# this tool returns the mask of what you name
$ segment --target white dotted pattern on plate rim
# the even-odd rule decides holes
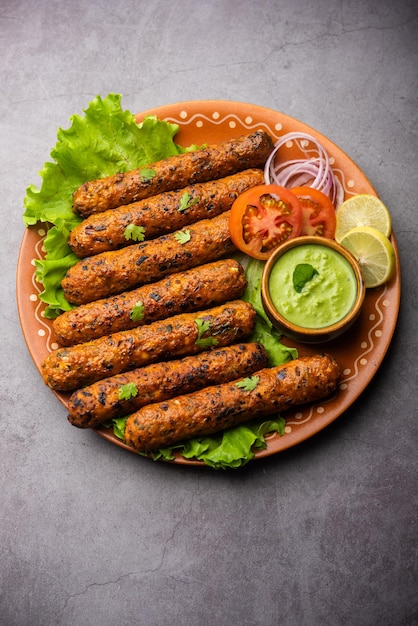
[[[237,122],[249,130],[263,129],[278,140],[282,126],[279,122],[273,128],[265,122],[254,122],[252,117],[248,115],[243,119],[235,114],[228,114],[222,117],[218,111],[214,111],[211,117],[198,113],[188,117],[187,111],[183,110],[179,114],[179,119],[172,117],[165,117],[164,120],[183,126],[195,123],[197,128],[202,128],[205,122],[214,125],[220,125],[227,122],[231,129],[236,127]],[[360,347],[362,351],[354,361],[352,370],[348,368],[342,373],[346,376],[340,382],[339,391],[344,393],[349,387],[349,382],[358,376],[360,367],[367,364],[367,355],[374,349],[374,337],[380,338],[381,332],[378,328],[383,320],[383,312],[379,305],[385,307],[389,304],[384,298],[387,292],[386,287],[375,303],[376,314],[370,314],[369,319],[375,322],[369,330],[367,340],[363,342]],[[306,415],[302,412],[296,412],[295,419],[286,421],[285,433],[290,434],[293,426],[299,426],[311,420],[315,413],[322,414],[325,410],[324,405],[333,400],[333,396],[318,405],[312,405]],[[57,344],[51,342],[51,327],[44,320],[42,314],[43,304],[39,298],[35,313],[35,318],[39,324],[38,335],[45,337],[46,347],[49,352],[57,348]],[[344,173],[340,169],[334,168],[334,172],[338,177],[344,189],[346,195],[355,195],[355,182],[351,179],[346,180]],[[39,234],[41,238],[35,247],[36,259],[44,258],[42,252],[45,235],[44,231],[40,229]],[[35,277],[35,271],[32,277],[32,284],[38,295],[42,290]],[[333,157],[329,157],[332,165],[334,161]],[[306,145],[301,145],[301,149],[305,149]]]

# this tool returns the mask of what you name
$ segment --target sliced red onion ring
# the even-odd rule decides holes
[[[275,147],[266,162],[264,172],[265,184],[275,184],[289,188],[306,185],[321,191],[329,197],[337,210],[344,198],[344,191],[340,181],[335,175],[330,164],[328,154],[320,143],[313,136],[303,133],[291,132],[281,137],[275,144]],[[280,148],[290,141],[296,142],[304,153],[312,152],[315,156],[302,159],[294,159],[276,163],[276,156]],[[313,145],[313,149],[307,150],[302,141],[307,141]]]

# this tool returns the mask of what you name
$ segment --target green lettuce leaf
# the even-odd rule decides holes
[[[22,218],[27,227],[42,222],[54,227],[49,228],[44,243],[46,259],[37,261],[37,279],[45,286],[40,298],[48,304],[44,316],[51,318],[72,307],[65,299],[61,286],[61,281],[67,271],[77,260],[68,246],[68,234],[82,220],[72,211],[72,194],[79,186],[87,181],[134,169],[173,155],[195,149],[196,145],[183,148],[175,143],[174,138],[179,129],[178,125],[162,121],[151,115],[138,125],[133,114],[121,108],[121,95],[110,94],[104,98],[97,96],[84,111],[84,116],[72,115],[70,128],[66,130],[59,128],[57,134],[57,143],[51,152],[52,162],[47,162],[40,172],[42,182],[39,190],[33,184],[27,188],[24,202],[25,210]]]
[[[267,352],[271,366],[277,366],[298,357],[297,348],[291,348],[286,346],[281,342],[282,334],[273,326],[266,313],[262,303],[261,292],[261,282],[263,270],[265,262],[255,259],[249,259],[245,265],[245,272],[247,280],[247,286],[243,295],[243,299],[253,305],[257,313],[255,329],[252,335],[251,340],[262,344]]]
[[[265,262],[257,259],[249,258],[245,264],[245,272],[247,281],[247,285],[243,297],[243,299],[252,305],[261,319],[265,322],[268,327],[273,327],[263,307],[261,295],[261,283],[262,275],[265,264]]]
[[[73,308],[66,299],[61,284],[61,280],[69,268],[80,260],[71,250],[68,244],[68,238],[70,230],[64,223],[60,228],[56,226],[49,229],[48,234],[44,241],[44,247],[46,252],[46,256],[44,260],[35,259],[35,266],[36,270],[35,275],[36,280],[44,285],[44,290],[39,294],[39,298],[48,305],[45,311],[45,317],[50,318],[56,317],[58,313]]]
[[[113,432],[116,437],[122,440],[124,440],[124,436],[127,417],[123,417],[121,418],[115,418],[108,424],[109,428],[112,424],[113,426]]]
[[[296,348],[284,345],[281,341],[282,336],[280,332],[270,324],[267,324],[263,318],[257,316],[256,319],[255,329],[251,337],[252,341],[263,344],[269,358],[270,366],[277,366],[297,358],[298,352]]]
[[[261,422],[258,421],[241,425],[225,431],[216,436],[190,440],[184,444],[184,448],[180,451],[184,458],[194,458],[204,461],[206,465],[216,469],[235,469],[244,466],[254,457],[254,449],[266,448],[265,435],[271,432],[277,432],[281,435],[284,435],[285,420],[281,416],[274,419]]]
[[[173,453],[177,452],[187,459],[195,459],[203,462],[214,469],[234,469],[244,466],[254,457],[256,449],[262,449],[266,447],[265,436],[269,433],[276,432],[284,436],[285,419],[279,416],[263,422],[255,421],[226,430],[216,435],[199,438],[195,438],[172,447],[161,448],[150,455],[155,460],[173,461],[175,457]],[[119,439],[123,440],[127,417],[123,418],[115,418],[104,426],[109,427],[113,426],[113,432]],[[144,453],[139,453],[143,456],[148,456]]]

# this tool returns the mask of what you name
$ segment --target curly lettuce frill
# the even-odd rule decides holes
[[[48,230],[44,243],[46,258],[36,261],[36,278],[45,287],[40,297],[47,305],[44,315],[50,319],[73,307],[65,299],[61,286],[61,281],[67,270],[78,261],[68,245],[69,232],[82,220],[72,211],[72,193],[85,182],[108,176],[120,172],[126,172],[151,163],[195,148],[195,146],[184,148],[175,143],[174,138],[179,129],[178,125],[162,121],[151,115],[138,125],[133,114],[121,108],[121,95],[110,94],[104,98],[97,96],[84,111],[84,116],[72,115],[70,129],[58,129],[56,145],[50,154],[53,162],[47,162],[39,173],[42,180],[40,190],[31,184],[27,189],[24,201],[25,211],[22,218],[28,228],[40,222],[47,224]]]

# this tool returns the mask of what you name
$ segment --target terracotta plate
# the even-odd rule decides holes
[[[343,374],[337,394],[327,401],[286,413],[286,431],[284,437],[276,434],[267,437],[267,448],[256,453],[255,460],[278,453],[307,439],[327,426],[343,413],[358,397],[371,381],[383,359],[391,341],[397,321],[400,299],[400,266],[395,237],[392,235],[397,264],[396,273],[389,283],[382,287],[367,292],[366,300],[360,318],[344,337],[327,344],[312,347],[296,344],[300,355],[323,351],[331,353],[343,366]],[[281,113],[258,106],[238,102],[213,100],[184,102],[160,107],[138,114],[138,121],[151,114],[180,126],[180,130],[176,137],[176,142],[182,145],[215,143],[259,129],[264,129],[276,140],[285,133],[296,131],[310,134],[320,141],[327,151],[334,169],[344,189],[345,198],[358,193],[377,194],[365,175],[350,158],[328,139],[303,123]],[[42,225],[26,229],[22,242],[17,268],[17,296],[20,319],[27,346],[38,370],[42,361],[50,351],[57,347],[50,322],[42,316],[44,306],[37,297],[42,288],[35,280],[33,258],[43,258],[43,239],[46,231]],[[284,158],[300,156],[302,150],[309,150],[309,144],[305,147],[292,144],[281,149]],[[132,450],[113,435],[110,429],[98,428],[97,433],[118,446]],[[191,461],[177,455],[175,463],[201,465],[199,461]],[[58,397],[65,406],[70,394],[56,393]]]

